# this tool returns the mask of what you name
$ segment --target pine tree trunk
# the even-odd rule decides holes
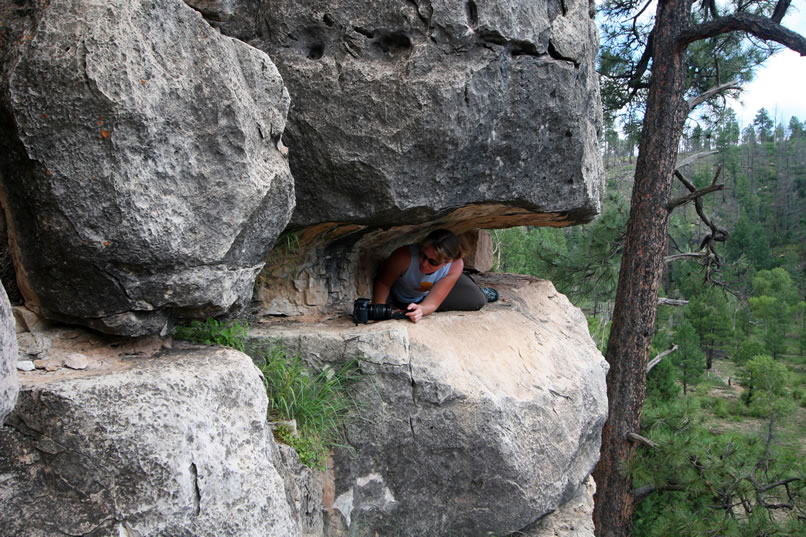
[[[658,2],[652,76],[637,161],[630,213],[606,358],[610,366],[608,377],[609,418],[604,427],[600,461],[593,474],[597,485],[594,513],[596,535],[600,537],[630,536],[634,506],[632,479],[621,471],[632,455],[633,447],[627,434],[639,432],[641,412],[645,397],[647,356],[654,330],[659,285],[662,273],[669,213],[665,206],[670,198],[677,149],[688,107],[683,98],[685,87],[685,50],[677,44],[677,36],[687,25],[692,0],[668,0]]]

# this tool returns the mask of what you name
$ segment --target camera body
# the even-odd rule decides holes
[[[371,303],[369,299],[363,298],[359,298],[354,301],[353,314],[353,319],[356,324],[367,324],[370,320],[377,321],[392,319],[402,319],[406,318],[405,313],[399,311],[395,311],[391,305],[383,304],[377,304]]]

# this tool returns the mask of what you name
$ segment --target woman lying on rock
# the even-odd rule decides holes
[[[374,286],[373,302],[381,304],[388,303],[406,311],[406,316],[415,323],[425,316],[437,311],[455,310],[466,311],[479,310],[486,302],[497,300],[497,291],[479,288],[463,271],[462,251],[457,236],[449,230],[437,229],[429,234],[421,243],[404,246],[395,250],[383,264]]]

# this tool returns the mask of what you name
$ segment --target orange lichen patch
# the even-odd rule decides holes
[[[102,137],[102,138],[107,139],[110,137],[110,132],[104,129],[101,129],[100,133]]]
[[[103,125],[103,120],[101,119],[100,121],[99,119],[97,123],[98,125],[99,126]]]
[[[107,247],[111,245],[111,242],[109,241],[105,241],[103,244],[104,247]]]
[[[141,84],[145,86],[147,84],[147,80],[143,79],[140,80]]]
[[[50,176],[51,174],[51,172],[50,171],[46,169],[44,173],[45,173],[46,176]]]

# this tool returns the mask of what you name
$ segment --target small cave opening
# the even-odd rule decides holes
[[[322,58],[324,54],[324,45],[321,43],[314,43],[310,48],[308,53],[307,58],[313,60],[318,60]]]
[[[379,30],[374,33],[373,45],[381,49],[384,53],[395,56],[405,53],[412,48],[412,43],[410,37],[403,32],[390,32]]]
[[[471,27],[474,27],[478,25],[478,9],[476,3],[471,0],[466,3],[466,15],[468,22]]]

